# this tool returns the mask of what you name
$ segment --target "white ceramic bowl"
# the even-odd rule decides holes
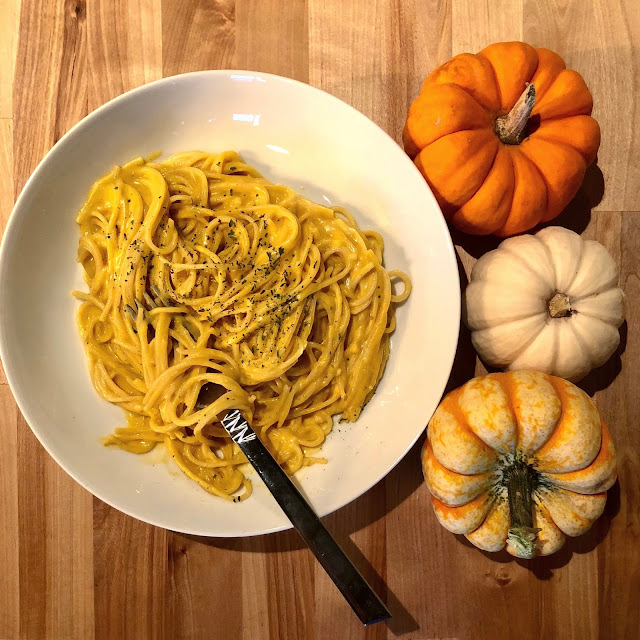
[[[272,181],[289,185],[317,203],[346,205],[362,228],[373,228],[384,234],[386,267],[403,269],[411,275],[414,288],[409,301],[399,308],[389,364],[377,392],[356,423],[335,428],[322,449],[330,463],[306,468],[295,479],[319,514],[324,515],[352,501],[385,476],[407,452],[424,429],[441,396],[451,368],[458,337],[460,299],[457,266],[450,236],[434,197],[412,162],[389,136],[359,112],[334,97],[302,83],[267,74],[238,71],[205,71],[167,78],[126,93],[93,112],[65,135],[43,159],[22,191],[10,219],[0,252],[0,352],[12,391],[25,418],[44,447],[72,477],[100,499],[133,517],[168,529],[207,536],[247,536],[285,529],[291,525],[254,472],[254,496],[239,505],[211,497],[170,464],[159,448],[144,457],[101,446],[100,438],[124,422],[121,410],[100,399],[92,386],[75,319],[76,302],[68,292],[84,286],[76,257],[78,234],[75,217],[93,182],[115,165],[160,149],[164,154],[193,149],[212,150],[235,149]]]

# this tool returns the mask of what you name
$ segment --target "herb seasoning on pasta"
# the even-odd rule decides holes
[[[241,409],[265,444],[290,474],[307,465],[326,461],[317,452],[332,428],[333,415],[354,422],[376,389],[389,355],[389,337],[394,328],[394,305],[410,295],[410,281],[404,273],[383,268],[383,242],[379,233],[360,230],[351,215],[342,208],[316,205],[284,186],[271,184],[232,151],[217,154],[187,151],[157,163],[137,158],[96,181],[77,218],[81,234],[78,252],[89,292],[73,292],[81,301],[78,320],[96,390],[105,399],[124,408],[128,425],[114,430],[104,443],[142,454],[162,442],[179,468],[208,492],[229,500],[244,500],[251,494],[251,482],[243,473],[244,456],[218,421],[228,408]],[[201,387],[210,382],[223,389],[219,398],[206,406],[197,403]],[[390,282],[395,277],[404,283],[403,293],[394,296]]]

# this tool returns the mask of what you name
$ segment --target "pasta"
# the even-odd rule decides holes
[[[162,442],[180,469],[209,493],[233,501],[245,500],[251,493],[251,483],[241,467],[247,461],[218,421],[227,409],[238,408],[289,474],[305,466],[325,461],[317,452],[332,428],[334,414],[349,422],[355,421],[377,387],[389,355],[389,337],[395,326],[394,305],[409,296],[411,282],[403,272],[386,271],[383,265],[383,240],[377,232],[360,230],[347,210],[316,205],[284,186],[271,184],[233,151],[218,153],[184,152],[157,163],[139,158],[115,169],[95,183],[77,218],[80,229],[78,259],[84,271],[88,292],[73,292],[81,301],[77,319],[89,362],[91,379],[100,396],[126,410],[127,426],[118,428],[103,441],[134,453],[145,453]],[[217,388],[219,398],[207,404],[201,401],[201,388]],[[403,293],[394,296],[391,281],[395,277],[404,283]]]

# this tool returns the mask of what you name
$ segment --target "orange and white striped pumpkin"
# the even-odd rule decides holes
[[[578,536],[587,531],[603,511],[608,490],[616,481],[615,451],[609,431],[588,395],[568,381],[533,371],[514,371],[475,378],[446,396],[429,422],[428,436],[422,451],[422,464],[437,518],[443,526],[454,533],[463,534],[476,546],[487,551],[498,551],[504,548],[512,555],[524,558],[554,553],[563,546],[566,536]]]

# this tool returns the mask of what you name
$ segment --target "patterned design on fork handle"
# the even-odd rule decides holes
[[[222,424],[236,444],[242,444],[254,440],[257,436],[242,414],[236,409],[231,409],[222,420]]]

